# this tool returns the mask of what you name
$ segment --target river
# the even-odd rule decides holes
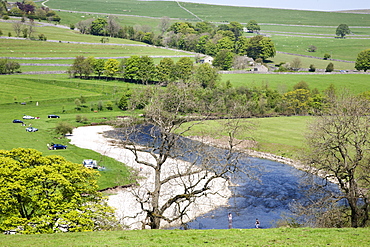
[[[241,172],[230,176],[230,180],[233,185],[231,188],[233,195],[229,200],[229,207],[221,207],[194,220],[187,225],[192,229],[214,229],[241,228],[254,228],[257,217],[261,224],[261,228],[268,228],[275,227],[276,222],[282,218],[282,215],[290,215],[289,205],[296,200],[304,200],[307,196],[304,192],[308,189],[301,183],[306,173],[297,169],[292,166],[270,160],[248,157],[244,154],[238,154],[239,165],[250,173],[247,175]],[[144,146],[152,146],[148,143],[158,145],[159,140],[154,141],[147,133],[151,130],[151,126],[142,126],[140,134],[135,135],[136,142]],[[181,158],[187,162],[201,155],[197,151],[197,142],[186,138],[181,138],[181,142],[186,144],[187,149],[193,150],[190,154],[188,151],[186,156]],[[226,151],[213,147],[208,147],[215,153],[221,156]],[[233,215],[232,225],[229,225],[228,216],[229,212]],[[116,137],[120,135],[116,130],[109,133]],[[336,184],[330,184],[332,189],[338,191]]]

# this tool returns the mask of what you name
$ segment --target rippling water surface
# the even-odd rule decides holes
[[[236,176],[230,177],[231,182],[236,185],[231,187],[233,195],[229,200],[229,206],[219,208],[194,220],[188,224],[188,227],[194,229],[214,229],[241,228],[254,228],[256,219],[259,219],[261,228],[269,228],[274,227],[276,222],[281,218],[282,214],[289,214],[289,204],[296,200],[304,199],[305,196],[302,187],[301,180],[305,173],[291,166],[277,162],[263,159],[253,158],[249,158],[241,153],[239,159],[241,165],[245,167],[249,170],[249,174],[253,174],[253,180],[243,173],[236,174]],[[141,126],[141,132],[135,136],[134,140],[141,145],[147,146],[156,145],[161,142],[158,138],[155,142],[147,133],[151,130],[152,126]],[[185,138],[181,138],[181,142],[186,143],[186,149],[194,150],[191,152],[185,152],[180,149],[180,153],[187,153],[183,160],[191,160],[200,155],[196,150],[196,142],[190,140]],[[216,152],[221,158],[225,150],[209,147],[215,154]],[[232,225],[229,224],[228,217],[229,212],[233,215]],[[112,131],[113,136],[119,135],[117,131]],[[336,186],[332,185],[335,190]]]

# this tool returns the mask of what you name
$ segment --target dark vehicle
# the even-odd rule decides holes
[[[26,130],[28,132],[34,132],[38,131],[38,129],[33,127],[27,127]]]
[[[18,119],[16,119],[12,121],[14,122],[12,123],[22,123],[24,122]]]
[[[68,147],[66,145],[58,144],[51,144],[50,148],[48,148],[54,150],[59,149],[65,149]]]
[[[47,116],[49,117],[47,118],[60,118],[60,116],[52,114]]]

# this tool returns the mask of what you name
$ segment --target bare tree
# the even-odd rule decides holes
[[[159,28],[161,32],[161,36],[163,36],[163,35],[167,30],[170,26],[170,18],[165,16],[166,17],[162,17],[159,25]]]
[[[249,67],[250,65],[251,67],[251,62],[250,58],[249,58],[245,56],[234,56],[233,63],[233,68],[236,69],[245,69]]]
[[[35,23],[33,19],[30,19],[29,21],[28,28],[28,32],[29,38],[31,38],[34,32],[35,33],[36,31],[36,27]]]
[[[76,27],[80,32],[82,34],[88,34],[90,31],[91,26],[93,21],[95,20],[93,19],[86,19],[88,20],[83,20],[76,23]]]
[[[120,29],[121,29],[121,25],[117,22],[117,18],[113,16],[109,16],[106,29],[110,37],[115,37],[117,36]]]
[[[22,30],[23,24],[21,21],[17,21],[12,24],[14,32],[15,32],[17,37],[19,37]]]
[[[181,116],[181,112],[187,104],[193,102],[186,87],[179,89],[177,95],[159,89],[151,99],[151,103],[146,107],[145,124],[137,125],[129,121],[124,122],[121,130],[118,134],[124,148],[131,151],[136,162],[150,172],[146,176],[152,176],[153,184],[142,184],[132,192],[141,208],[140,214],[145,216],[141,222],[143,228],[159,229],[165,223],[176,223],[181,224],[189,220],[189,214],[196,207],[201,207],[202,199],[208,199],[212,196],[227,197],[228,178],[238,170],[242,170],[238,161],[238,155],[234,151],[237,143],[235,136],[240,129],[240,122],[245,120],[226,121],[224,132],[228,134],[228,146],[223,152],[199,142],[190,141],[181,137],[195,126],[203,122],[197,121],[189,123],[186,117]]]
[[[338,184],[343,196],[337,199],[345,198],[349,206],[349,216],[352,227],[364,227],[369,219],[369,211],[370,167],[370,101],[356,97],[341,95],[333,101],[332,106],[326,113],[321,116],[317,117],[310,127],[310,131],[307,138],[307,142],[309,149],[305,157],[305,162],[312,167],[312,172],[323,175],[327,179],[332,179]]]
[[[291,65],[291,69],[295,71],[297,71],[301,68],[302,64],[301,60],[299,60],[301,59],[297,57],[295,58],[294,58],[290,65]]]

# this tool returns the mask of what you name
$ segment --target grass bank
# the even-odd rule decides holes
[[[368,236],[369,232],[369,228],[360,228],[356,229],[352,228],[331,229],[291,228],[276,228],[274,229],[240,229],[218,230],[151,230],[129,231],[97,232],[71,233],[46,234],[36,235],[0,235],[0,241],[2,246],[14,247],[33,246],[46,246],[50,247],[71,246],[174,246],[256,246],[254,247],[267,246],[283,247],[290,246],[328,246],[337,247],[370,246],[370,240]]]

